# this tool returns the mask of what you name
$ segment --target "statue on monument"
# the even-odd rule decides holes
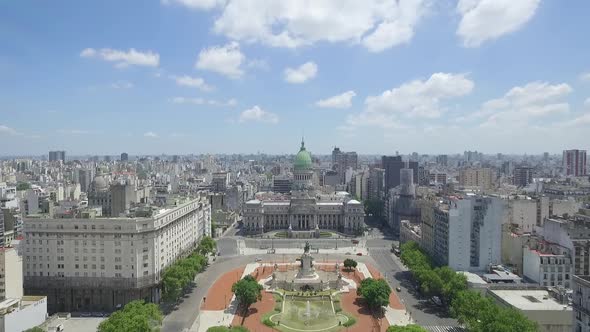
[[[304,248],[304,253],[309,253],[310,251],[311,246],[310,245],[308,241],[307,240]]]

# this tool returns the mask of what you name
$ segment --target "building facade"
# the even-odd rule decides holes
[[[531,167],[523,166],[519,166],[514,169],[514,177],[513,184],[519,187],[525,187],[532,183],[533,183],[533,168]]]
[[[68,311],[111,311],[133,300],[140,299],[157,303],[160,298],[160,278],[163,270],[181,256],[191,251],[203,236],[210,235],[211,221],[211,209],[206,195],[195,198],[179,200],[171,206],[138,210],[134,217],[80,219],[54,219],[43,216],[27,217],[24,221],[24,285],[26,294],[47,294],[49,312]]]
[[[579,150],[576,149],[572,150],[564,150],[562,162],[564,170],[565,176],[583,176],[587,175],[586,162],[586,150]]]
[[[259,194],[256,198],[245,203],[243,213],[244,230],[248,234],[259,234],[273,230],[279,230],[306,231],[318,229],[324,229],[338,231],[346,233],[359,233],[364,227],[364,208],[360,202],[351,198],[347,192],[337,192],[329,194],[323,194],[315,190],[313,182],[314,173],[311,155],[305,148],[303,141],[294,161],[293,170],[293,185],[290,195],[270,196]]]
[[[590,275],[579,275],[573,276],[574,291],[573,296],[573,332],[590,332]]]
[[[495,183],[495,173],[492,169],[488,168],[471,168],[467,169],[464,169],[459,172],[459,185],[466,187],[478,187],[482,189],[490,189]]]

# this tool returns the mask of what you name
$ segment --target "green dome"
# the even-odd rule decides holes
[[[301,146],[301,147],[295,158],[294,165],[294,169],[297,170],[307,170],[312,169],[312,162],[311,155],[305,148],[303,140]]]

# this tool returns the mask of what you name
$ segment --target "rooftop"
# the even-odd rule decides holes
[[[561,304],[552,297],[547,290],[516,290],[490,290],[494,295],[510,305],[518,309],[530,311],[539,310],[555,310],[557,311],[572,310],[571,306]]]

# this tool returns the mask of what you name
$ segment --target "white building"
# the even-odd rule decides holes
[[[525,245],[523,255],[523,275],[527,278],[543,286],[560,286],[566,288],[571,288],[571,278],[573,275],[573,266],[571,257],[567,249],[556,245],[546,245],[541,243],[535,249]]]
[[[505,201],[499,198],[476,195],[468,193],[460,197],[452,197],[444,204],[439,205],[435,210],[434,244],[435,258],[440,264],[447,265],[456,271],[486,271],[489,266],[500,264],[501,260],[501,231],[506,209]]]
[[[158,302],[160,298],[159,284],[162,271],[180,256],[192,250],[203,236],[210,235],[211,221],[211,210],[206,194],[195,198],[178,198],[175,204],[162,208],[156,207],[138,208],[133,215],[126,217],[80,219],[53,219],[43,215],[30,216],[24,219],[24,281],[26,294],[47,294],[49,311],[108,311],[136,299]]]
[[[47,296],[26,296],[16,299],[7,299],[0,302],[0,332],[18,332],[26,330],[42,324],[46,320],[47,314]]]

